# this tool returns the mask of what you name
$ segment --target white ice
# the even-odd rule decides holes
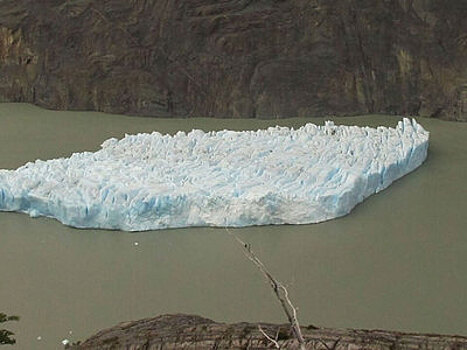
[[[188,133],[180,132],[172,136],[154,132],[150,134],[126,135],[122,140],[108,139],[97,152],[76,153],[67,158],[30,162],[15,170],[0,170],[0,210],[26,212],[32,217],[43,216],[56,218],[64,224],[80,228],[100,228],[138,231],[191,226],[239,226],[278,224],[298,224],[315,223],[345,215],[357,204],[369,196],[386,188],[395,180],[410,172],[422,164],[427,154],[429,135],[415,120],[403,119],[395,128],[377,127],[337,126],[327,121],[324,126],[308,124],[296,130],[285,127],[271,127],[265,130],[236,132],[227,130],[216,132],[192,131]]]

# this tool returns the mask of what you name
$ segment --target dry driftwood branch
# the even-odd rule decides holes
[[[270,342],[274,344],[274,346],[278,349],[280,349],[280,346],[278,342],[277,343],[278,332],[275,339],[271,338],[262,328],[261,325],[258,325],[258,327],[259,331],[263,334],[265,338],[269,340]]]
[[[297,315],[297,310],[292,303],[288,295],[288,291],[283,284],[271,275],[271,274],[259,258],[255,254],[252,250],[250,245],[241,240],[240,238],[227,228],[225,228],[227,232],[237,240],[241,245],[245,254],[249,260],[253,262],[268,280],[286,315],[294,335],[300,345],[300,350],[305,350],[305,342],[300,327]]]

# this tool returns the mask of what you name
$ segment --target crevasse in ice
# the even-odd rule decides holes
[[[395,180],[417,168],[426,159],[429,135],[415,120],[403,119],[395,128],[377,127],[336,126],[330,121],[323,126],[308,124],[296,130],[285,127],[271,127],[265,130],[236,132],[227,130],[215,132],[192,131],[188,133],[180,132],[172,136],[154,132],[150,134],[126,135],[122,140],[112,139],[105,141],[97,152],[76,153],[67,158],[30,162],[15,170],[0,170],[0,210],[25,212],[32,216],[54,217],[66,225],[82,228],[101,228],[137,231],[176,227],[199,226],[241,226],[275,224],[296,224],[315,223],[345,215],[357,204],[367,197],[386,188]]]

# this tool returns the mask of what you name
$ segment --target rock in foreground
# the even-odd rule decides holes
[[[196,129],[189,133],[179,132],[174,136],[157,133],[128,135],[123,140],[111,139],[104,142],[101,149],[94,153],[74,153],[72,157],[29,163],[14,171],[0,170],[0,210],[25,212],[32,216],[44,216],[53,217],[68,225],[81,228],[101,228],[134,231],[193,226],[247,226],[251,225],[316,223],[344,215],[365,198],[384,189],[397,179],[418,167],[426,159],[429,135],[415,120],[403,119],[396,128],[341,126],[328,122],[323,126],[308,124],[297,130],[281,127],[272,127],[265,130],[237,132],[227,130],[207,133]]]
[[[164,315],[155,318],[123,323],[98,333],[79,345],[71,346],[72,350],[118,350],[122,349],[129,350],[146,349],[144,350],[175,349],[196,350],[221,349],[241,350],[250,349],[274,349],[274,345],[263,336],[258,329],[258,324],[269,335],[273,338],[277,338],[282,349],[299,349],[298,344],[292,336],[289,325],[243,323],[231,324],[218,323],[198,316],[184,315]],[[445,336],[430,334],[414,334],[375,330],[350,330],[318,329],[311,327],[301,327],[306,344],[306,349],[329,350],[408,350],[419,349],[442,350],[462,350],[467,349],[467,338],[462,336]]]

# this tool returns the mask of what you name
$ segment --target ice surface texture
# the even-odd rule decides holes
[[[64,224],[81,228],[101,228],[137,231],[190,226],[241,226],[289,223],[294,224],[315,223],[345,215],[358,203],[370,195],[384,189],[397,179],[418,167],[426,159],[429,135],[415,120],[403,119],[395,128],[377,127],[336,126],[333,122],[326,122],[324,126],[308,124],[295,131],[286,127],[271,127],[265,130],[236,132],[227,130],[216,132],[192,131],[188,133],[179,132],[173,136],[154,132],[150,134],[127,135],[122,140],[112,139],[105,141],[98,152],[75,153],[69,158],[30,162],[16,170],[0,170],[0,210],[25,212],[32,216],[46,216],[56,218]]]

